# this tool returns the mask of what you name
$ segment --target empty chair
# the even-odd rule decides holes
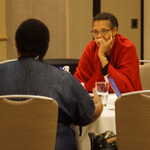
[[[140,68],[140,73],[142,88],[144,90],[150,90],[150,60],[140,60],[139,62],[145,63],[144,64],[139,66]]]
[[[3,95],[5,96],[0,96],[0,149],[3,150],[54,150],[55,148],[56,132],[57,128],[58,110],[58,106],[56,101],[51,98],[41,96],[21,95]],[[14,101],[14,98],[22,98],[27,100],[19,101]],[[13,99],[13,101],[11,100],[9,99]]]
[[[124,94],[117,99],[115,103],[116,124],[117,140],[118,146],[118,150],[149,150],[150,148],[150,97],[146,95],[145,94],[150,92],[150,90],[146,90],[144,91],[140,91],[128,93]]]

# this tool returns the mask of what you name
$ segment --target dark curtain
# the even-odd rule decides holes
[[[100,11],[100,0],[93,0],[93,17],[95,17]]]

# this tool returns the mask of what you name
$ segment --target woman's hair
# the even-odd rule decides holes
[[[18,27],[18,28],[15,35],[15,38],[17,45],[18,52],[20,53],[21,57],[39,57],[40,60],[42,60],[47,51],[49,42],[50,41],[49,32],[49,31],[46,25],[40,21],[36,19],[29,19],[25,21]]]
[[[103,12],[98,14],[93,18],[92,27],[94,23],[94,22],[98,20],[109,20],[111,24],[111,28],[117,27],[118,30],[118,21],[116,17],[114,15],[107,12]]]

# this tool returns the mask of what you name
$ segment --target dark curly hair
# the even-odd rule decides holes
[[[117,18],[112,14],[107,12],[103,12],[98,14],[93,18],[92,27],[94,23],[96,20],[109,20],[111,24],[111,28],[117,27],[118,30],[118,26],[119,26]]]
[[[48,44],[50,40],[49,33],[49,31],[46,25],[40,21],[36,19],[28,19],[22,23],[21,24],[18,28],[15,35],[15,39],[17,44],[17,48],[22,57],[39,57],[39,60],[42,60],[47,51],[48,47]]]

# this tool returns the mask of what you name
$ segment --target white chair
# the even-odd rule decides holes
[[[25,95],[2,95],[4,96],[0,96],[0,149],[3,150],[54,150],[55,148],[56,132],[57,128],[58,110],[58,106],[56,101],[51,98],[41,96]],[[25,99],[27,100],[19,101],[14,101],[14,98]]]
[[[16,61],[18,59],[9,59],[11,60],[6,60],[0,61],[0,64],[7,63],[7,62]]]
[[[150,92],[150,90],[145,90],[143,91],[132,92],[124,94],[118,98],[117,99],[115,103],[116,126],[118,150],[149,150],[150,148],[150,97],[144,94],[146,94]]]
[[[140,63],[150,63],[150,60],[139,60]]]
[[[140,72],[141,82],[143,91],[144,90],[150,90],[150,60],[140,60],[139,62],[144,64],[139,66]]]

